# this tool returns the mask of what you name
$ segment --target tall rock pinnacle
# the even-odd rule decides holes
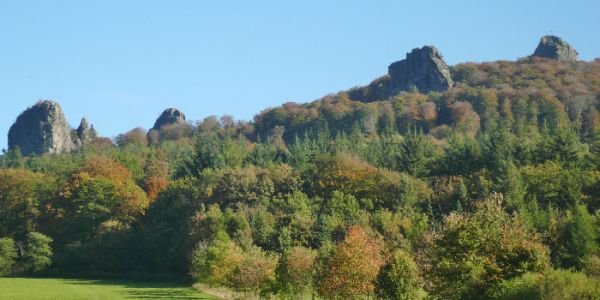
[[[21,152],[25,155],[49,153],[59,153],[72,151],[72,143],[69,129],[63,112],[59,104],[53,101],[47,100],[42,100],[25,110],[11,127],[8,134],[8,141],[9,149],[20,148]]]

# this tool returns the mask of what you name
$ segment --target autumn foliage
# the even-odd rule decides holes
[[[348,228],[345,239],[336,247],[332,255],[328,260],[325,277],[318,290],[324,295],[333,298],[337,297],[347,299],[363,295],[367,295],[373,292],[375,287],[375,280],[380,268],[384,262],[381,243],[380,241],[372,237],[361,227],[353,226]]]

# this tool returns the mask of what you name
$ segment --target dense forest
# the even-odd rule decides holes
[[[261,112],[251,121],[237,121],[228,116],[207,118],[199,122],[165,126],[148,132],[138,127],[113,139],[95,136],[70,153],[23,156],[18,148],[5,151],[0,158],[0,275],[22,274],[135,274],[180,276],[211,287],[222,287],[241,293],[280,298],[320,297],[330,299],[370,298],[391,299],[600,299],[600,60],[572,62],[530,57],[514,61],[460,64],[450,67],[455,86],[446,91],[421,93],[417,90],[390,95],[383,89],[390,76],[379,78],[368,86],[337,93],[306,104],[288,103]]]

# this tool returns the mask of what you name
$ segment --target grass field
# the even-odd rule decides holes
[[[61,300],[82,299],[218,299],[218,298],[199,292],[184,284],[152,282],[135,282],[104,280],[53,279],[21,278],[0,278],[0,299],[25,299],[29,300],[46,299],[57,299]]]

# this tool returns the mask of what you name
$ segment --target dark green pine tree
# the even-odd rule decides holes
[[[399,161],[400,171],[405,172],[413,176],[418,177],[428,176],[429,172],[429,161],[431,161],[433,157],[434,151],[433,147],[427,138],[422,134],[413,133],[407,135],[400,145],[399,154]]]
[[[452,136],[448,141],[448,145],[443,156],[441,157],[440,162],[437,166],[434,166],[438,173],[446,175],[466,175],[476,171],[483,167],[483,159],[480,145],[474,140],[468,137]]]
[[[538,145],[538,149],[537,162],[543,162],[549,160],[556,161],[568,166],[574,166],[578,165],[580,155],[582,148],[577,136],[575,132],[564,126],[559,126],[552,133],[545,131],[544,136]]]
[[[591,144],[589,150],[590,158],[591,158],[589,162],[594,169],[599,170],[600,170],[600,133],[598,133]]]
[[[575,268],[579,270],[585,265],[585,259],[591,254],[595,253],[598,249],[597,239],[598,235],[594,217],[588,211],[587,206],[580,204],[576,204],[572,209],[572,215],[561,230],[559,248],[556,255],[561,266],[565,268]]]
[[[513,163],[514,153],[514,139],[508,127],[502,127],[494,131],[487,137],[484,136],[480,139],[484,149],[484,161],[489,169],[493,172],[499,171],[506,168]]]

